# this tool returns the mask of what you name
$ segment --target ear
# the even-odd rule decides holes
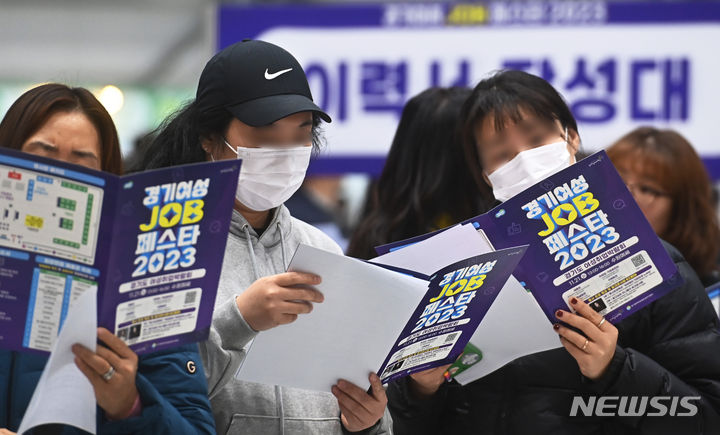
[[[201,147],[205,153],[206,155],[206,161],[211,161],[214,159],[212,153],[213,147],[214,149],[213,144],[210,140],[205,139],[201,141]]]
[[[483,179],[488,186],[492,188],[492,183],[491,183],[487,174],[485,171],[482,171],[482,175]]]
[[[568,150],[571,155],[574,159],[576,155],[579,150],[581,143],[579,135],[577,131],[573,129],[568,129]]]

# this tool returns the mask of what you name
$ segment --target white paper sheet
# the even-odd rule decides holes
[[[489,246],[471,225],[457,225],[422,241],[371,259],[370,262],[411,270],[424,274],[430,274],[444,267],[467,258],[491,251]]]
[[[458,375],[455,379],[462,385],[487,375],[515,359],[530,354],[560,347],[559,339],[536,301],[520,284],[512,275],[499,294],[470,341],[483,352],[483,357],[480,362]],[[474,229],[473,225],[461,225],[449,229],[430,238],[371,260],[373,262],[413,270],[421,273],[428,274],[464,258],[488,252],[492,249],[486,239]]]
[[[96,403],[94,391],[90,382],[74,363],[74,355],[71,350],[73,344],[78,343],[94,351],[96,347],[97,327],[97,288],[89,288],[70,305],[66,319],[56,340],[47,363],[34,392],[18,431],[21,434],[39,425],[55,423],[73,426],[94,434],[96,433]]]
[[[236,377],[240,380],[329,392],[332,385],[342,378],[354,383],[364,389],[370,386],[368,379],[370,372],[377,371],[427,290],[428,282],[350,258],[334,254],[301,244],[290,263],[289,270],[314,273],[322,277],[322,283],[315,287],[325,295],[324,303],[316,304],[311,314],[301,315],[295,322],[258,333]]]

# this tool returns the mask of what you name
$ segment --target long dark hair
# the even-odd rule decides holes
[[[541,78],[522,71],[509,70],[499,72],[490,77],[479,82],[474,89],[462,108],[461,117],[462,139],[467,160],[474,177],[484,194],[492,195],[491,188],[484,182],[483,169],[475,138],[477,128],[487,116],[492,115],[496,131],[501,131],[509,123],[516,123],[522,120],[522,111],[533,114],[539,118],[551,121],[558,121],[571,132],[577,133],[577,123],[566,102],[550,83]]]
[[[720,230],[714,208],[711,183],[702,161],[690,143],[680,134],[672,130],[661,130],[650,127],[639,127],[621,138],[607,150],[608,156],[619,169],[626,169],[644,175],[658,183],[671,196],[672,204],[669,219],[671,223],[665,233],[657,235],[677,247],[701,278],[707,278],[718,272],[717,258],[720,247]]]
[[[465,88],[431,88],[410,99],[404,108],[382,174],[369,190],[363,217],[352,237],[347,254],[364,259],[374,256],[374,246],[411,237],[461,221],[486,211],[487,205],[465,162],[457,128],[460,109],[464,101],[470,94],[470,90]]]
[[[232,114],[222,107],[210,112],[200,112],[196,100],[192,100],[177,111],[166,118],[158,128],[140,141],[141,157],[130,171],[139,171],[206,161],[206,153],[201,145],[203,141],[207,140],[217,145],[222,146],[224,134],[233,118]],[[313,148],[316,153],[322,145],[321,120],[317,114],[313,112],[312,139]]]
[[[102,170],[111,173],[119,175],[123,172],[121,153],[117,131],[111,117],[101,103],[87,89],[79,87],[69,87],[63,84],[49,83],[31,89],[20,96],[9,108],[0,124],[0,146],[13,149],[20,150],[27,139],[42,127],[53,114],[60,112],[71,112],[78,111],[82,113],[91,121],[100,137],[100,161]]]

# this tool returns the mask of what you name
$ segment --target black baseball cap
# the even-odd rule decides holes
[[[245,124],[256,127],[268,125],[280,119],[295,113],[307,111],[315,112],[326,122],[331,122],[331,118],[314,103],[305,73],[296,59],[284,49],[268,42],[257,40],[245,40],[229,46],[218,53],[206,64],[199,81],[196,97],[196,102],[201,113],[210,113],[220,108],[224,108]]]

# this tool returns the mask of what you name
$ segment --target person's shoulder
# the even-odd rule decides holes
[[[298,238],[300,242],[314,247],[338,254],[343,254],[342,248],[329,236],[319,229],[301,220],[291,216],[293,235]]]
[[[680,251],[674,246],[668,242],[662,239],[659,239],[662,245],[671,258],[676,264],[686,262],[686,260]]]
[[[195,342],[190,344],[185,344],[172,347],[139,356],[139,360],[140,364],[150,365],[180,362],[184,364],[188,362],[193,362],[193,358],[198,359],[199,357],[199,351],[198,346]]]

